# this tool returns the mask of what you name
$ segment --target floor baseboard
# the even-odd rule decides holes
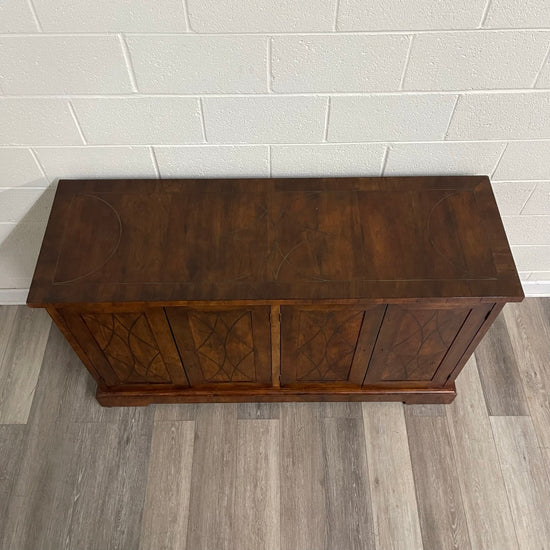
[[[28,289],[4,289],[0,288],[0,305],[21,305],[26,304],[26,301],[28,293]]]

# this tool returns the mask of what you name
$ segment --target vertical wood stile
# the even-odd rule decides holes
[[[280,375],[281,347],[281,339],[280,335],[281,333],[280,305],[271,305],[270,321],[271,329],[271,348],[272,370],[272,383],[274,387],[280,387]]]

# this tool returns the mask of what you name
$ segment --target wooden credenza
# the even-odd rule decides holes
[[[28,299],[28,306],[46,308],[98,383],[97,398],[102,405],[143,405],[160,402],[335,400],[396,400],[408,403],[449,403],[456,396],[454,380],[478,343],[506,302],[523,300],[523,293],[487,176],[468,177],[193,180],[64,180],[59,183]]]

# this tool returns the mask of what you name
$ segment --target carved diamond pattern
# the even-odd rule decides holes
[[[344,381],[348,379],[361,324],[363,317],[363,312],[355,312],[335,311],[331,312],[321,311],[301,311],[299,326],[300,342],[297,352],[297,362],[296,381]]]
[[[458,311],[448,310],[400,310],[398,314],[395,341],[387,348],[385,362],[388,367],[385,380],[424,380],[432,378],[466,317],[467,312],[463,310]]]
[[[83,314],[82,317],[96,341],[122,383],[172,383],[148,322],[144,313],[118,313],[116,314]]]
[[[244,311],[228,311],[224,312],[194,312],[189,315],[189,321],[202,372],[205,380],[215,382],[252,382],[256,380],[252,326],[250,312]]]

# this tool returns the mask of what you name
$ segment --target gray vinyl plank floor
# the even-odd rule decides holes
[[[529,299],[520,304],[508,304],[457,380],[458,396],[453,404],[406,406],[394,403],[327,403],[158,405],[142,408],[101,408],[94,398],[94,384],[72,349],[43,313],[22,307],[0,307],[0,548],[14,550],[60,549],[291,550],[550,550],[550,299]]]

